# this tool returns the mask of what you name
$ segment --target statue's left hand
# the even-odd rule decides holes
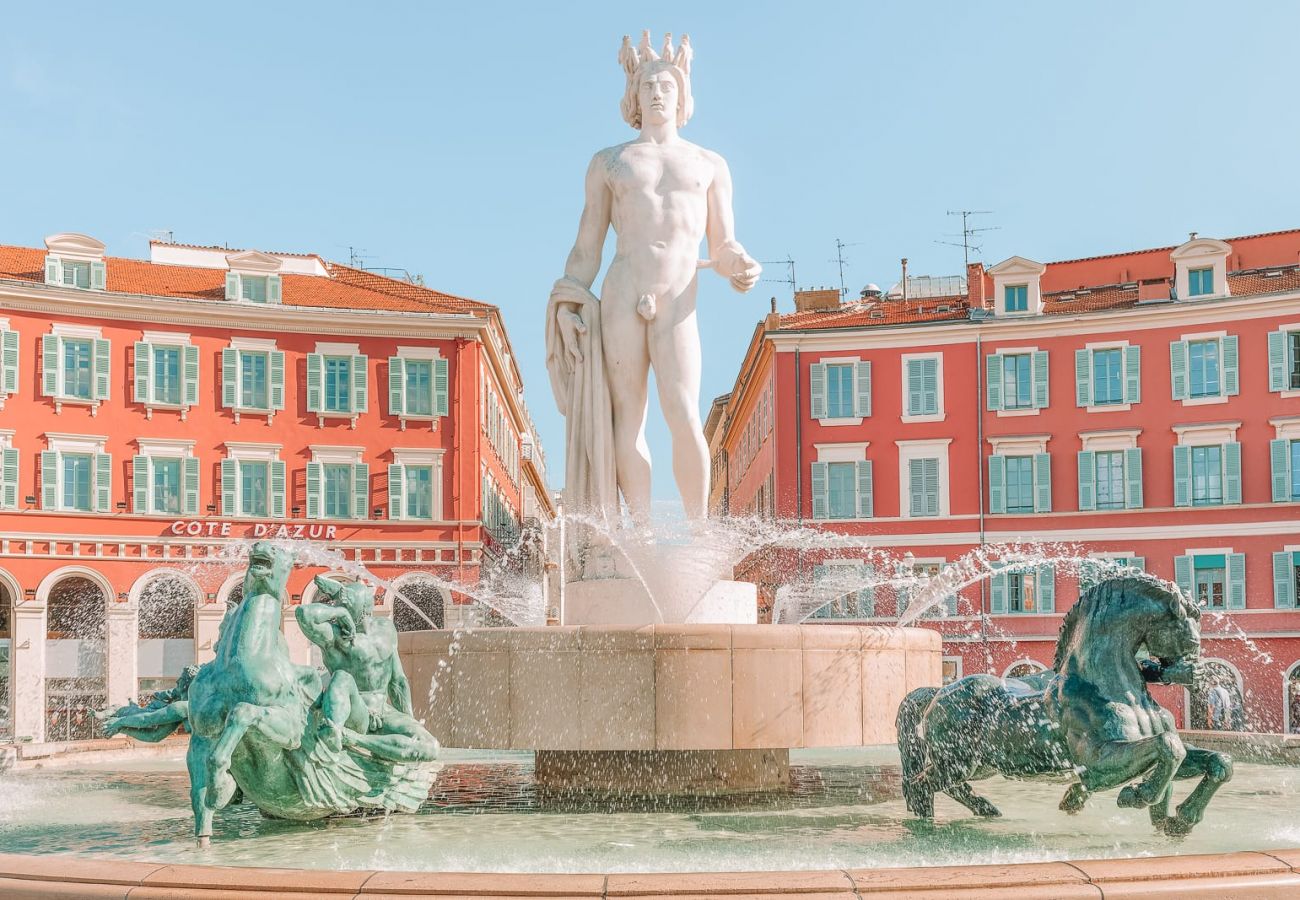
[[[761,265],[749,255],[738,242],[730,241],[718,248],[714,254],[714,268],[729,280],[733,289],[741,293],[748,292],[757,284],[762,272]]]

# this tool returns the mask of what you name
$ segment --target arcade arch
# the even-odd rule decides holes
[[[113,587],[97,572],[83,567],[66,567],[48,575],[37,589],[37,598],[44,601],[46,613],[45,680],[46,712],[45,740],[50,741],[84,740],[100,736],[101,732],[93,713],[107,704],[107,610]]]
[[[138,693],[143,700],[154,692],[173,687],[183,668],[195,662],[195,615],[202,595],[198,584],[187,574],[174,569],[157,569],[140,576],[129,594],[138,611],[137,640]]]
[[[1004,672],[1002,677],[1007,678],[1021,678],[1048,670],[1046,666],[1039,662],[1029,658],[1022,658],[1012,663]]]
[[[432,577],[419,573],[408,573],[395,580],[390,588],[393,622],[398,631],[417,631],[444,628],[448,599],[447,594]]]

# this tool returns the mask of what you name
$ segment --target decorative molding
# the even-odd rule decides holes
[[[820,443],[814,444],[817,454],[817,462],[854,462],[866,460],[869,442],[847,442],[845,443]]]
[[[1037,434],[1035,435],[1014,435],[990,436],[986,438],[992,449],[992,454],[1001,456],[1028,455],[1047,453],[1047,443],[1052,439],[1053,435],[1047,434]]]
[[[45,245],[49,254],[64,259],[79,261],[96,261],[104,259],[106,244],[88,235],[77,233],[57,233],[45,237]]]
[[[365,451],[365,447],[310,445],[313,463],[348,464],[358,464],[362,462]]]
[[[58,321],[51,323],[50,334],[68,338],[93,339],[102,339],[102,327],[68,323]]]
[[[135,442],[141,455],[153,457],[179,457],[186,458],[194,456],[195,440],[147,438],[137,438]]]
[[[1138,438],[1143,429],[1116,429],[1079,432],[1078,436],[1081,443],[1081,449],[1087,451],[1100,451],[1129,449],[1137,447]]]
[[[1223,422],[1201,423],[1171,426],[1171,430],[1176,434],[1179,446],[1211,446],[1236,441],[1236,434],[1242,423],[1236,420],[1235,422]]]

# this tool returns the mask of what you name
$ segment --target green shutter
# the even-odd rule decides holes
[[[106,265],[104,261],[100,260],[90,262],[90,289],[102,291],[106,289]]]
[[[42,451],[40,455],[41,469],[41,505],[44,510],[57,510],[59,506],[58,480],[60,463],[58,451]]]
[[[922,460],[923,488],[925,495],[924,515],[936,517],[939,513],[939,487],[938,458],[926,458]]]
[[[318,413],[323,410],[323,355],[316,353],[309,353],[307,357],[307,408],[309,412]]]
[[[1048,351],[1035,351],[1032,355],[1033,400],[1035,408],[1047,408],[1049,404],[1049,378]]]
[[[1221,339],[1221,348],[1223,372],[1223,390],[1225,395],[1232,396],[1239,394],[1239,366],[1238,337],[1234,335],[1227,335]]]
[[[233,348],[223,348],[222,353],[222,406],[233,409],[238,406],[238,351]]]
[[[363,355],[353,355],[351,364],[352,386],[352,410],[355,414],[368,412],[368,358]]]
[[[271,351],[269,355],[270,385],[270,406],[272,410],[282,410],[285,406],[285,355],[283,351]]]
[[[828,518],[828,474],[827,463],[814,461],[811,465],[811,480],[812,518],[817,520]]]
[[[1223,466],[1224,472],[1223,491],[1225,504],[1240,504],[1242,500],[1241,455],[1241,444],[1237,442],[1228,442],[1223,445]]]
[[[112,459],[111,454],[103,453],[94,454],[94,464],[95,510],[99,512],[108,513],[112,511]]]
[[[1288,438],[1270,440],[1271,481],[1272,485],[1272,502],[1289,502],[1292,498],[1292,479],[1290,453],[1291,442]]]
[[[62,284],[62,279],[61,262],[57,257],[47,254],[45,269],[45,283],[50,284]]]
[[[1092,405],[1092,351],[1088,349],[1075,350],[1076,407],[1085,408]]]
[[[810,366],[810,410],[811,417],[819,420],[827,417],[826,392],[826,365],[819,363],[815,363]]]
[[[1284,331],[1269,332],[1267,339],[1269,375],[1269,390],[1276,392],[1286,390],[1288,386],[1287,371],[1287,335]]]
[[[1178,507],[1192,506],[1191,491],[1191,447],[1179,445],[1173,448],[1174,467],[1174,505]]]
[[[389,414],[393,416],[403,416],[405,407],[404,401],[405,393],[404,362],[401,357],[393,356],[388,359],[389,367],[388,372],[389,394]]]
[[[1186,400],[1189,395],[1188,370],[1188,341],[1172,341],[1170,346],[1171,386],[1172,400]]]
[[[318,519],[322,517],[323,511],[323,464],[315,462],[307,463],[306,472],[306,497],[307,517],[311,519]]]
[[[871,361],[860,361],[855,364],[855,375],[856,397],[855,415],[859,417],[869,417],[871,413]]]
[[[1246,608],[1246,599],[1245,582],[1246,578],[1244,553],[1229,553],[1226,558],[1227,580],[1227,608],[1233,610],[1242,610]]]
[[[1046,453],[1034,454],[1033,463],[1033,473],[1035,492],[1035,512],[1051,512],[1051,455]]]
[[[152,351],[151,345],[145,342],[134,342],[134,402],[148,404],[151,399],[151,373]]]
[[[1002,409],[1003,387],[1002,357],[997,354],[991,354],[986,359],[987,410],[992,411],[998,411]]]
[[[1007,574],[1004,570],[993,574],[990,579],[991,613],[995,615],[1000,614],[1005,614],[1007,610]]]
[[[434,360],[434,415],[439,416],[445,416],[449,414],[449,392],[448,359],[438,358]]]
[[[0,508],[13,510],[18,509],[19,452],[16,448],[4,448],[0,453]]]
[[[939,410],[938,395],[939,391],[938,374],[939,360],[935,358],[928,358],[920,361],[920,367],[922,375],[922,413],[929,415],[938,414]]]
[[[1078,469],[1078,507],[1080,511],[1096,510],[1096,495],[1095,484],[1096,478],[1095,451],[1084,451],[1077,453]]]
[[[136,514],[146,514],[150,512],[150,490],[151,486],[150,467],[151,460],[147,455],[139,454],[132,457],[132,478],[133,510]]]
[[[61,393],[60,388],[61,384],[59,359],[61,342],[58,335],[42,335],[42,392],[44,396],[57,397]]]
[[[1288,551],[1273,552],[1274,607],[1281,609],[1296,609],[1296,592],[1295,553]]]
[[[7,394],[17,393],[19,381],[19,335],[16,331],[6,330],[0,333],[0,392]]]
[[[236,516],[240,513],[238,492],[239,490],[238,461],[234,459],[223,459],[220,465],[220,474],[222,505],[221,512],[224,517]]]
[[[1186,597],[1190,599],[1194,599],[1193,572],[1193,558],[1189,555],[1181,555],[1174,558],[1175,570],[1175,582]]]
[[[403,518],[404,498],[404,467],[399,464],[388,465],[388,519],[399,520]]]
[[[282,518],[286,516],[287,483],[285,462],[278,460],[273,460],[270,464],[271,502],[271,515],[276,518]]]
[[[111,342],[106,339],[98,338],[93,341],[94,360],[93,364],[94,384],[94,397],[98,400],[109,400],[110,389],[111,359]]]
[[[920,359],[907,360],[906,385],[907,392],[906,415],[918,415],[926,413],[924,393],[924,360]]]
[[[1146,562],[1145,557],[1137,556],[1127,558],[1127,565],[1132,568],[1136,569],[1140,571],[1145,571],[1146,566],[1145,565]]]
[[[200,497],[200,468],[199,459],[195,457],[185,457],[182,462],[182,513],[186,515],[197,515],[199,511]]]
[[[240,299],[240,287],[238,274],[234,273],[228,272],[225,279],[225,300],[236,300]]]
[[[267,302],[277,304],[281,303],[282,297],[282,291],[281,276],[277,275],[270,275],[267,280]]]
[[[994,514],[1006,513],[1005,486],[1005,477],[1006,461],[1004,456],[994,454],[988,457],[988,468],[990,512]]]
[[[1124,381],[1124,402],[1130,404],[1140,403],[1141,397],[1141,347],[1137,345],[1125,346],[1123,351]]]
[[[858,488],[857,495],[857,514],[859,518],[871,518],[874,514],[872,463],[869,459],[856,462],[857,484]]]
[[[182,401],[185,406],[196,406],[198,402],[199,380],[199,350],[197,346],[191,345],[186,345],[182,348],[183,366],[183,378]]]
[[[1048,564],[1037,568],[1036,573],[1037,601],[1037,611],[1043,613],[1053,613],[1055,608],[1054,600],[1055,588],[1055,575],[1054,568]]]
[[[353,478],[353,517],[359,519],[369,519],[369,502],[370,488],[369,465],[359,463],[354,465]]]
[[[1144,502],[1143,487],[1142,450],[1136,447],[1124,449],[1125,503],[1126,508],[1132,509],[1141,508]]]

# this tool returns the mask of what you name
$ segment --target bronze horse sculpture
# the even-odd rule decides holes
[[[1213,794],[1233,775],[1230,756],[1183,744],[1170,714],[1149,694],[1149,682],[1193,684],[1200,652],[1199,607],[1151,576],[1114,578],[1088,589],[1066,615],[1058,639],[1053,673],[1027,680],[972,674],[942,688],[914,689],[901,704],[896,719],[903,771],[903,792],[909,812],[932,818],[935,793],[944,792],[979,816],[999,816],[997,807],[973,791],[969,783],[998,773],[1016,779],[1072,781],[1059,808],[1076,813],[1092,793],[1119,787],[1118,806],[1149,809],[1152,824],[1168,835],[1186,834],[1200,821]],[[1174,779],[1202,778],[1188,797],[1169,815]],[[1152,658],[1137,660],[1144,649]]]

